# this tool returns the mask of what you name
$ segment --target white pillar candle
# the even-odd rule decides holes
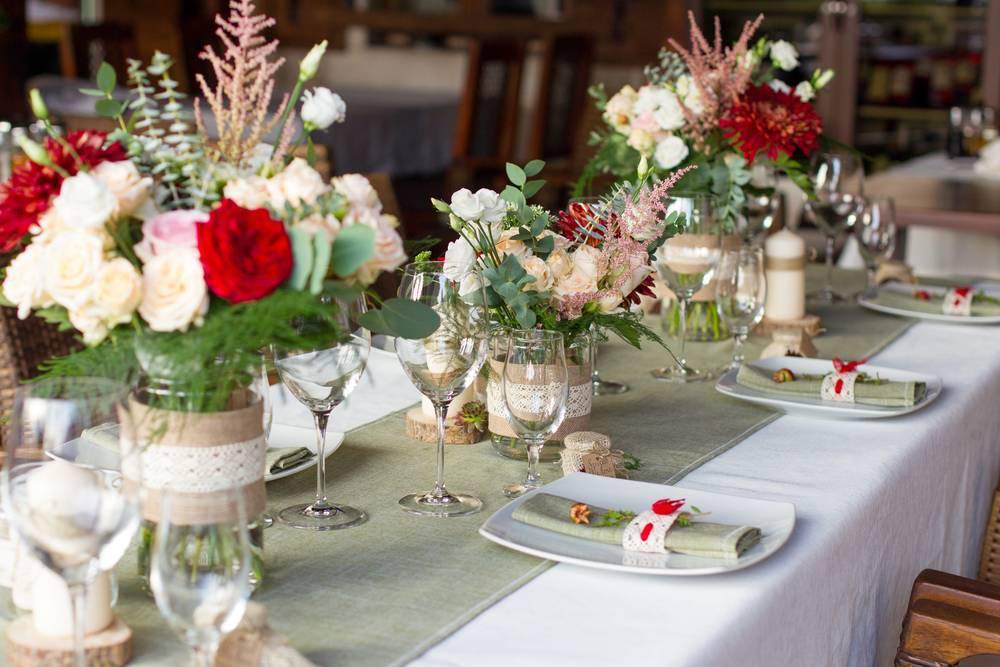
[[[787,321],[800,319],[805,316],[805,242],[801,237],[786,229],[771,235],[765,243],[765,271],[767,290],[765,305],[765,314],[768,319],[774,321]]]
[[[72,607],[69,590],[61,578],[44,567],[39,567],[33,586],[32,601],[32,614],[34,627],[40,635],[51,637],[73,637],[73,622]],[[89,635],[103,630],[109,626],[113,619],[111,608],[112,591],[109,574],[102,571],[87,589],[85,604],[85,634]]]

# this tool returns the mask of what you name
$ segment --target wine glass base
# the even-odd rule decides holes
[[[593,395],[615,395],[622,394],[630,390],[627,384],[600,379],[593,381]]]
[[[482,508],[482,501],[476,497],[464,494],[456,494],[448,493],[439,497],[430,492],[425,494],[410,494],[401,498],[398,502],[401,508],[407,513],[419,516],[426,516],[442,518],[471,515],[479,512]]]
[[[540,487],[538,485],[525,482],[505,485],[503,488],[503,494],[508,498],[516,498]]]
[[[651,374],[654,378],[665,382],[678,383],[687,383],[704,381],[710,379],[712,375],[710,372],[685,366],[683,368],[678,366],[671,366],[652,370]]]
[[[275,522],[274,517],[268,513],[264,513],[261,517],[261,527],[265,529],[273,526]]]
[[[367,521],[368,517],[365,512],[346,505],[332,505],[327,509],[315,509],[312,504],[301,504],[282,509],[277,516],[278,520],[288,526],[301,529],[323,531],[344,529],[359,525]]]

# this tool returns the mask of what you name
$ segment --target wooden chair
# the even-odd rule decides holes
[[[984,532],[979,568],[978,579],[990,583],[1000,585],[1000,487],[994,493],[991,509]]]
[[[60,69],[63,76],[74,78],[92,78],[102,62],[106,61],[120,73],[125,73],[128,59],[137,57],[137,49],[132,26],[111,22],[95,25],[65,25],[59,47]]]
[[[914,583],[907,612],[903,622],[901,637],[895,660],[896,667],[950,667],[971,656],[1000,653],[1000,586],[969,579],[955,575],[928,569],[920,573]]]

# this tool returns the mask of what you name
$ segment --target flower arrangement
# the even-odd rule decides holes
[[[270,344],[305,344],[303,328],[295,325],[305,317],[326,323],[325,336],[335,329],[330,303],[334,296],[357,296],[383,272],[393,270],[407,260],[395,218],[384,213],[377,194],[365,177],[351,173],[326,182],[307,160],[291,157],[294,146],[311,143],[310,134],[344,118],[343,100],[325,88],[305,92],[297,137],[294,111],[305,83],[314,76],[326,44],[317,45],[302,61],[295,89],[270,112],[275,72],[283,61],[272,57],[278,44],[262,36],[274,20],[257,14],[249,0],[231,0],[229,17],[216,17],[222,52],[207,46],[200,56],[211,63],[216,82],[198,79],[211,122],[198,99],[190,112],[169,73],[171,58],[158,52],[149,65],[130,60],[127,98],[116,95],[117,75],[105,62],[98,71],[96,88],[81,91],[96,98],[97,112],[116,121],[113,133],[73,132],[63,137],[53,131],[46,106],[35,90],[30,97],[34,113],[51,132],[44,144],[21,142],[31,161],[17,168],[0,190],[0,249],[10,259],[2,283],[2,298],[23,318],[32,313],[79,333],[88,348],[52,363],[52,374],[137,373],[145,355],[159,359],[161,368],[184,378],[185,386],[220,387],[210,399],[224,405],[233,388],[247,384],[246,370],[259,363],[259,351]],[[397,304],[395,299],[369,314],[374,329],[421,337],[438,327],[438,315],[414,303]]]
[[[776,75],[786,76],[799,65],[798,55],[791,43],[763,38],[751,43],[764,17],[746,23],[736,43],[724,47],[717,17],[714,40],[710,43],[690,15],[690,50],[670,39],[671,50],[661,50],[658,65],[646,68],[647,83],[637,90],[627,85],[609,99],[601,86],[591,89],[608,128],[594,133],[590,141],[599,147],[576,187],[580,195],[598,173],[609,173],[620,179],[633,179],[640,159],[645,157],[659,175],[688,166],[697,166],[677,184],[678,190],[711,194],[717,198],[721,215],[730,223],[735,222],[749,186],[751,165],[766,161],[793,178],[800,187],[809,190],[802,160],[818,148],[823,125],[811,102],[833,75],[832,71],[816,71],[792,88]]]

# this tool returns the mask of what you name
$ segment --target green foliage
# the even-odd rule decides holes
[[[440,316],[432,309],[424,304],[406,299],[396,298],[390,298],[383,303],[381,309],[369,311],[361,316],[360,321],[364,326],[374,333],[380,333],[399,336],[403,338],[412,339],[424,338],[435,332],[440,324]]]
[[[658,53],[657,65],[647,65],[644,69],[644,76],[651,84],[658,85],[673,84],[678,78],[686,73],[686,66],[679,54],[663,46]]]
[[[602,517],[591,525],[602,527],[609,526],[618,526],[627,524],[635,518],[636,513],[626,510],[608,510]]]
[[[346,227],[339,233],[333,243],[332,251],[329,260],[335,274],[341,277],[347,277],[355,272],[374,255],[375,231],[364,225],[357,224]]]

